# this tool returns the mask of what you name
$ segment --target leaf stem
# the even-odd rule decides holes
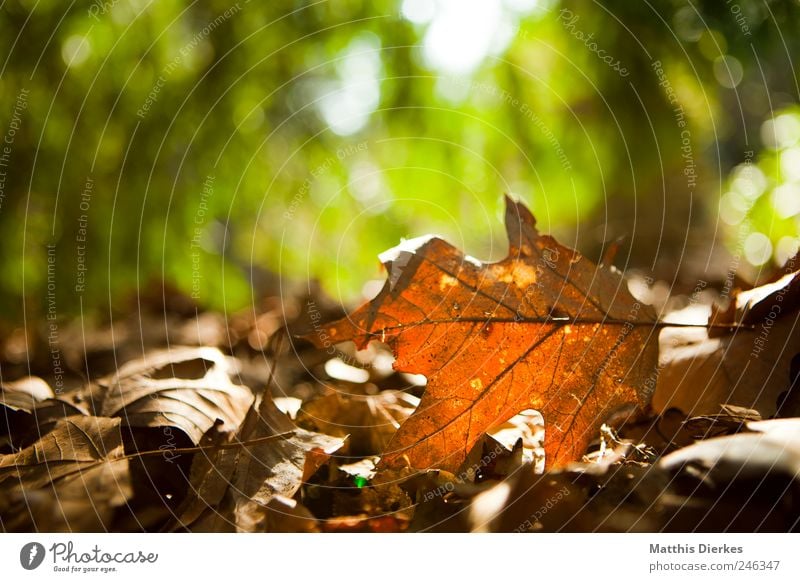
[[[741,329],[751,330],[755,329],[755,324],[731,323],[686,323],[659,321],[644,321],[638,320],[628,321],[608,318],[598,319],[559,317],[542,317],[536,318],[522,317],[518,318],[508,317],[490,317],[485,318],[473,317],[458,317],[450,319],[428,320],[385,327],[370,331],[371,334],[376,334],[382,331],[395,331],[422,325],[434,325],[463,322],[470,323],[520,323],[566,325],[587,324],[610,325],[628,325],[642,327],[662,328],[667,327],[692,328],[720,328],[732,330]]]

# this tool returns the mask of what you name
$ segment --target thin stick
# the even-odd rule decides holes
[[[108,459],[111,460],[132,459],[140,457],[170,454],[188,454],[197,452],[246,447],[253,446],[275,440],[283,439],[287,439],[295,435],[295,431],[291,431],[283,433],[257,438],[251,440],[220,444],[159,450],[144,451],[135,453],[114,459]]]

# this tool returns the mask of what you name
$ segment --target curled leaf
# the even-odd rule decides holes
[[[718,414],[721,404],[756,410],[764,419],[773,416],[782,408],[795,414],[800,414],[800,384],[798,376],[800,365],[800,308],[800,272],[794,272],[773,283],[738,294],[730,309],[724,313],[712,313],[711,322],[720,327],[666,328],[661,335],[660,372],[652,406],[659,412],[676,407],[691,416]]]
[[[178,427],[196,444],[209,429],[221,422],[220,431],[233,433],[238,429],[254,399],[252,392],[247,387],[233,383],[231,378],[236,373],[233,363],[216,348],[199,348],[180,348],[150,352],[142,359],[124,364],[115,375],[100,382],[101,387],[105,388],[99,407],[99,415],[122,417],[124,426],[141,427]]]

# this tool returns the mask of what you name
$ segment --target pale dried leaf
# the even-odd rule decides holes
[[[236,432],[255,398],[249,388],[233,383],[232,378],[236,372],[233,362],[215,348],[174,348],[149,353],[142,359],[124,364],[115,375],[100,382],[105,389],[99,409],[102,416],[120,416],[125,426],[142,427],[177,427],[187,434],[196,445],[203,435],[217,423],[221,432]]]

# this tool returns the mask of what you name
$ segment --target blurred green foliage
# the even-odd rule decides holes
[[[336,298],[353,302],[367,278],[380,276],[375,255],[404,238],[435,231],[482,259],[501,257],[506,249],[500,218],[503,192],[510,192],[530,203],[543,229],[596,256],[607,241],[626,235],[622,262],[671,277],[692,248],[708,255],[715,239],[741,248],[752,269],[785,258],[797,245],[800,186],[800,124],[796,70],[800,8],[797,2],[562,2],[522,0],[471,2],[391,0],[147,2],[143,0],[69,3],[11,0],[0,12],[0,132],[13,133],[0,198],[2,315],[8,317],[47,312],[48,272],[61,314],[123,306],[123,299],[165,279],[214,309],[238,309],[254,301],[272,272],[297,281],[317,277]],[[56,245],[50,272],[46,244]]]

